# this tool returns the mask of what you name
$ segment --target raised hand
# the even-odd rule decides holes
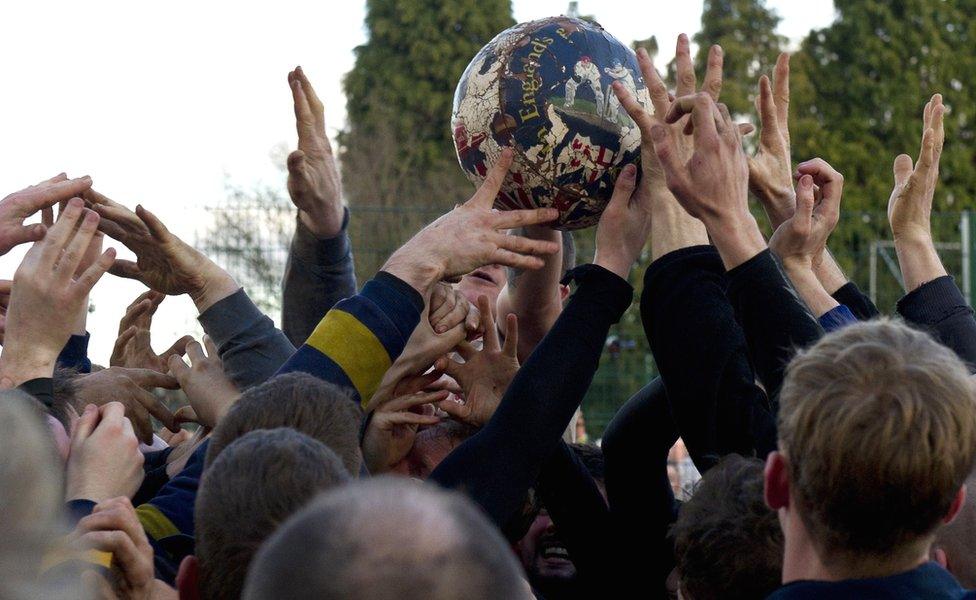
[[[49,211],[54,205],[79,195],[93,184],[89,176],[69,180],[63,173],[48,180],[9,195],[0,202],[0,255],[5,254],[17,245],[42,240],[48,228],[46,223],[24,226],[24,220],[41,211]]]
[[[402,388],[402,382],[427,371],[436,361],[450,352],[469,335],[480,327],[481,322],[478,309],[471,307],[464,296],[445,283],[437,283],[433,287],[428,299],[424,315],[412,333],[403,351],[384,376],[377,390],[367,405],[368,410],[378,407],[400,395],[396,390]],[[460,305],[468,308],[457,309]]]
[[[362,445],[364,460],[370,473],[377,474],[390,471],[407,456],[412,447],[419,427],[436,425],[441,419],[434,414],[433,404],[444,400],[447,396],[447,391],[427,392],[422,391],[441,375],[437,372],[433,374],[408,378],[396,386],[395,397],[391,400],[376,406],[365,432]]]
[[[823,260],[827,239],[838,223],[844,181],[843,176],[822,159],[817,158],[798,165],[799,190],[791,216],[777,228],[769,242],[770,249],[779,256],[784,265],[794,265],[811,270]]]
[[[906,289],[912,291],[924,283],[947,274],[935,248],[931,230],[931,214],[935,190],[939,177],[939,165],[945,137],[943,120],[945,112],[941,94],[935,94],[927,104],[924,111],[922,144],[918,160],[913,166],[911,157],[903,154],[895,159],[893,171],[895,183],[888,205],[888,216]]]
[[[201,313],[217,301],[234,293],[239,287],[229,274],[204,255],[171,233],[155,215],[141,206],[137,206],[135,213],[94,190],[87,190],[83,196],[102,218],[100,229],[107,235],[119,241],[136,254],[137,261],[118,260],[110,271],[113,275],[137,280],[155,291],[169,295],[189,294]]]
[[[287,75],[293,97],[298,137],[298,149],[291,153],[287,158],[288,175],[287,188],[292,201],[299,209],[299,217],[307,228],[320,239],[335,237],[341,229],[343,218],[341,179],[337,168],[333,151],[325,130],[324,107],[300,66]]]
[[[145,444],[151,444],[153,436],[153,429],[151,417],[156,417],[170,432],[178,429],[174,415],[159,398],[152,393],[155,388],[175,390],[179,388],[178,380],[154,370],[113,366],[87,374],[83,374],[72,377],[69,381],[77,401],[75,408],[79,410],[88,405],[102,406],[110,402],[116,402],[125,406],[125,414],[130,420],[139,440]]]
[[[117,598],[121,600],[158,600],[162,598],[176,598],[176,591],[155,579],[154,562],[154,553],[141,523],[129,498],[123,496],[106,500],[97,504],[91,514],[81,519],[72,534],[72,544],[83,549],[92,549],[111,554],[112,558],[110,582],[94,571],[87,571],[83,577],[86,582],[94,587],[98,598]]]
[[[151,348],[151,332],[152,318],[161,302],[166,298],[165,294],[151,290],[142,294],[129,306],[120,322],[119,333],[110,360],[110,365],[132,368],[148,369],[161,373],[168,372],[168,361],[171,356],[182,356],[185,352],[187,344],[193,340],[192,336],[183,336],[168,349],[161,354],[156,354]]]
[[[766,246],[758,227],[748,208],[748,168],[739,129],[733,122],[725,105],[717,105],[708,93],[699,93],[693,96],[684,96],[675,101],[665,119],[666,123],[676,123],[689,112],[693,126],[694,151],[689,159],[685,160],[668,128],[659,124],[653,125],[651,133],[656,152],[664,170],[668,186],[686,211],[703,222],[721,256],[727,269],[737,266],[762,251]]]
[[[439,360],[434,368],[454,378],[460,385],[464,394],[463,403],[447,398],[436,405],[455,419],[477,427],[484,426],[494,413],[520,366],[517,355],[518,339],[518,326],[516,316],[511,314],[507,316],[505,346],[500,345],[498,330],[490,310],[489,302],[486,296],[480,296],[478,301],[481,314],[482,327],[485,331],[483,348],[480,352],[468,342],[463,342],[456,347],[464,362],[457,361],[446,358]]]
[[[791,165],[791,151],[788,121],[790,96],[789,79],[790,71],[789,54],[781,53],[777,61],[772,82],[765,74],[759,80],[759,94],[756,101],[761,127],[758,149],[755,156],[748,159],[749,173],[749,187],[761,203],[774,230],[792,216],[796,204]]]
[[[87,300],[90,291],[114,261],[115,251],[108,249],[76,279],[75,273],[97,229],[100,216],[85,209],[80,199],[72,199],[67,205],[57,222],[47,232],[43,239],[29,249],[14,276],[6,318],[1,373],[16,385],[35,378],[52,376],[57,357],[72,333],[77,315]]]
[[[636,181],[636,167],[628,165],[621,172],[617,179],[612,197],[601,217],[597,229],[594,263],[607,269],[627,280],[631,268],[640,254],[650,232],[651,220],[650,194],[646,179],[638,187]]]
[[[429,224],[393,254],[382,269],[398,277],[423,293],[436,281],[466,274],[484,265],[495,264],[524,269],[539,269],[545,264],[537,255],[554,254],[560,248],[556,242],[536,240],[506,234],[504,230],[531,225],[551,222],[557,218],[559,212],[551,208],[529,210],[493,211],[492,206],[513,160],[512,150],[505,148],[483,183],[471,199]]]
[[[130,421],[125,415],[125,406],[117,402],[111,402],[99,408],[88,404],[73,426],[66,469],[66,500],[86,499],[97,503],[118,496],[132,497],[142,483],[144,458],[138,447],[138,441]]]
[[[940,94],[935,94],[925,106],[923,118],[923,134],[921,148],[917,163],[913,166],[912,158],[904,153],[895,159],[894,170],[895,185],[889,200],[888,215],[894,239],[914,242],[931,240],[931,220],[932,204],[939,175],[939,163],[945,138],[944,123],[945,108]]]
[[[646,187],[649,197],[651,214],[651,256],[655,259],[679,248],[708,243],[704,225],[685,211],[678,203],[667,186],[663,171],[655,151],[651,131],[655,124],[667,127],[673,142],[675,151],[683,162],[689,160],[693,152],[692,138],[684,133],[689,126],[690,116],[669,125],[663,120],[673,105],[673,100],[645,49],[638,49],[638,62],[649,91],[653,112],[649,112],[625,87],[618,83],[614,83],[614,90],[625,109],[641,130],[641,164],[643,171],[641,185]],[[697,81],[690,53],[688,37],[682,33],[677,40],[676,55],[679,93],[692,94],[696,91]],[[719,45],[710,48],[703,89],[717,100],[722,86],[723,53]]]
[[[471,305],[464,294],[458,291],[448,284],[440,284],[433,287],[431,293],[429,301],[429,324],[437,334],[442,334],[463,323],[469,334],[478,331],[481,321],[478,309]]]
[[[169,371],[179,382],[188,399],[193,410],[193,420],[209,428],[213,428],[227,412],[240,396],[240,393],[224,372],[217,348],[208,335],[203,337],[206,354],[202,345],[193,339],[186,347],[186,354],[191,363],[190,367],[179,355],[171,355],[169,359]]]

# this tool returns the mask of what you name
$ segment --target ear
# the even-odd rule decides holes
[[[176,579],[177,588],[180,600],[200,600],[199,581],[199,566],[195,555],[189,555],[184,558],[180,564]]]
[[[962,485],[955,496],[946,514],[943,519],[943,524],[948,524],[954,520],[965,504],[966,500],[966,486]]]
[[[776,450],[768,455],[764,471],[764,498],[767,505],[774,511],[789,507],[790,495],[790,485],[788,475],[788,463],[786,457]]]
[[[570,286],[561,284],[559,286],[560,301],[565,302],[569,295],[571,291]]]

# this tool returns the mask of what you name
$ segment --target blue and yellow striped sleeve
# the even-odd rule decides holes
[[[278,374],[299,371],[308,373],[334,384],[351,390],[360,404],[368,401],[376,390],[383,376],[402,351],[419,320],[424,308],[423,297],[408,284],[388,273],[381,272],[364,286],[359,294],[341,301],[325,315],[306,342],[279,370]]]

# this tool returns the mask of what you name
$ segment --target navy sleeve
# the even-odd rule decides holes
[[[430,480],[450,489],[463,489],[488,515],[501,528],[523,503],[528,489],[535,483],[543,463],[555,449],[591,383],[599,362],[610,326],[618,321],[632,301],[633,289],[624,279],[597,265],[584,265],[571,272],[579,286],[555,324],[515,376],[494,414],[483,429],[456,448],[431,474]]]
[[[870,298],[861,292],[857,285],[852,282],[848,282],[834,293],[832,296],[840,304],[847,306],[859,321],[869,320],[880,316],[880,312]]]
[[[296,230],[291,244],[283,278],[282,329],[291,343],[297,348],[304,343],[327,312],[339,301],[355,295],[357,286],[350,240],[347,231],[349,211],[345,208],[342,227],[338,235],[332,238],[321,240],[309,231],[300,218],[296,218]]]
[[[970,367],[971,372],[976,372],[976,320],[973,315],[973,311],[950,276],[944,276],[922,285],[905,296],[897,303],[897,311],[908,323],[931,332],[938,341],[955,351],[960,358]]]
[[[72,369],[80,373],[90,373],[92,364],[88,357],[87,352],[90,338],[90,334],[86,332],[85,335],[72,335],[58,357],[56,363],[58,368]]]
[[[809,346],[823,335],[823,330],[817,321],[802,302],[780,268],[771,252],[767,249],[728,272],[728,296],[746,336],[753,365],[769,396],[773,401],[774,410],[787,365],[797,350]]]
[[[642,322],[665,388],[674,423],[699,471],[704,472],[726,454],[734,453],[750,456],[758,452],[761,457],[775,449],[776,437],[774,417],[767,396],[755,383],[756,376],[750,361],[746,335],[736,319],[733,307],[725,293],[726,277],[724,266],[716,249],[709,245],[679,249],[661,257],[649,266],[645,274],[641,303]]]
[[[267,316],[252,302],[243,289],[216,303],[198,316],[204,330],[216,344],[225,372],[241,391],[268,380],[295,352],[295,348]]]

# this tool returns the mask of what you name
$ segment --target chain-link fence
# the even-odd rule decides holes
[[[277,318],[280,307],[280,283],[294,217],[294,208],[287,200],[275,197],[228,203],[212,210],[219,234],[208,234],[201,246],[238,277],[263,308]],[[636,300],[618,324],[611,328],[598,371],[583,403],[586,426],[591,439],[598,439],[619,406],[657,374],[642,326]],[[831,250],[849,278],[874,300],[884,314],[893,314],[897,300],[904,294],[900,273],[885,214],[881,212],[846,212],[829,242]],[[443,212],[434,208],[358,206],[352,208],[349,229],[360,284],[373,275],[394,250],[410,236]],[[944,264],[970,299],[972,286],[970,253],[972,224],[968,212],[933,214],[932,225]],[[595,229],[575,233],[578,263],[589,262],[593,257]],[[646,253],[630,276],[638,299],[641,291],[643,274],[650,258]]]

